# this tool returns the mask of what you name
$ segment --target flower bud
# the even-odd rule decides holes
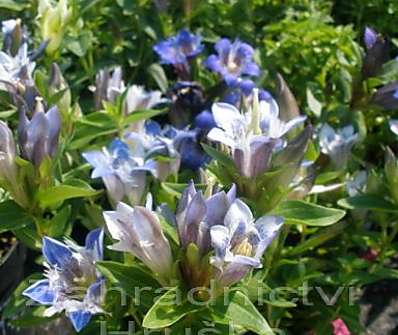
[[[38,10],[39,26],[41,31],[42,39],[45,40],[49,40],[46,50],[47,54],[51,55],[55,53],[59,48],[62,42],[64,35],[65,30],[71,16],[72,12],[71,8],[67,6],[69,5],[67,0],[59,0],[55,5],[49,0],[39,0]]]
[[[66,114],[69,110],[71,103],[71,93],[68,84],[63,76],[61,71],[59,67],[55,62],[51,66],[49,82],[49,93],[51,97],[63,91],[62,97],[57,101],[57,106],[61,114]]]
[[[20,47],[26,38],[26,35],[22,27],[20,19],[12,20],[2,21],[2,32],[4,36],[3,46],[3,50],[7,53],[15,57]]]
[[[120,202],[117,207],[116,211],[105,212],[104,216],[107,227],[113,239],[119,241],[111,247],[112,249],[125,252],[130,252],[138,258],[150,268],[154,272],[164,279],[169,280],[171,275],[173,262],[170,245],[162,230],[159,220],[154,212],[146,208],[138,206],[132,207]]]
[[[29,120],[26,114],[26,110],[23,108],[20,109],[20,115],[18,131],[19,146],[20,146],[22,157],[30,161],[38,168],[45,157],[53,158],[57,150],[60,131],[61,129],[61,120],[59,112],[56,106],[51,107],[46,113],[41,99],[37,98],[36,101],[36,109],[31,119]]]

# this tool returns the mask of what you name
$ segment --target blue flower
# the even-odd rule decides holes
[[[142,133],[131,132],[126,134],[123,141],[118,139],[114,140],[108,148],[83,153],[83,156],[88,163],[94,167],[91,178],[102,178],[111,201],[114,206],[125,198],[133,205],[139,204],[143,201],[144,193],[146,188],[147,174],[149,172],[156,178],[163,181],[170,175],[178,172],[180,164],[180,158],[178,153],[175,149],[173,139],[166,138],[163,134],[162,130],[159,134],[160,128],[154,121],[148,122]]]
[[[372,98],[372,102],[377,105],[385,109],[391,109],[389,110],[397,109],[398,107],[398,82],[394,81],[379,88],[374,94]]]
[[[215,256],[211,258],[210,262],[216,268],[216,279],[224,286],[230,286],[242,279],[252,268],[262,268],[261,258],[266,249],[277,235],[283,223],[283,218],[276,216],[263,216],[255,221],[251,212],[248,206],[237,198],[232,204],[225,215],[223,223],[211,226],[211,242],[215,252]]]
[[[203,150],[199,142],[199,134],[196,130],[190,131],[186,131],[182,130],[177,132],[177,134],[174,139],[174,144],[179,153],[181,157],[181,164],[187,168],[194,170],[198,169],[204,165],[209,162],[210,158]]]
[[[210,111],[206,110],[197,115],[194,120],[194,126],[199,129],[203,131],[208,131],[217,126],[213,115]]]
[[[97,229],[92,231],[87,235],[86,240],[85,247],[81,247],[69,241],[65,244],[51,238],[45,237],[43,240],[43,255],[45,259],[45,265],[47,269],[45,273],[46,279],[40,280],[25,290],[22,294],[38,303],[49,307],[45,312],[45,316],[49,317],[57,313],[65,312],[71,321],[76,331],[79,332],[88,324],[94,314],[103,312],[101,307],[103,295],[103,287],[104,281],[96,269],[95,263],[103,258],[103,242],[104,234],[102,229]]]
[[[195,244],[204,255],[211,250],[210,229],[213,225],[223,224],[224,218],[230,207],[236,198],[236,187],[233,185],[227,194],[223,191],[213,194],[206,199],[201,191],[197,191],[192,180],[184,191],[178,205],[176,216],[176,222],[181,244],[185,248],[191,243]]]
[[[103,148],[102,150],[86,152],[83,155],[87,162],[94,167],[91,176],[93,178],[102,178],[111,201],[115,205],[126,197],[131,203],[136,204],[141,202],[144,194],[146,183],[146,171],[153,172],[155,167],[145,161],[145,149],[142,142],[136,142],[134,148],[129,147],[125,142],[117,139],[112,142],[108,148]]]
[[[161,63],[166,64],[176,65],[187,64],[189,59],[196,56],[201,53],[204,47],[201,43],[201,36],[190,33],[188,30],[183,29],[175,36],[171,37],[168,39],[160,42],[153,47],[154,51],[159,55],[161,59]]]
[[[253,60],[254,50],[249,44],[236,40],[232,44],[229,39],[223,38],[218,41],[215,46],[218,55],[210,55],[205,62],[205,66],[212,71],[219,73],[223,78],[228,86],[237,87],[241,82],[243,89],[247,90],[248,82],[242,82],[242,76],[252,76],[256,77],[260,74],[260,70],[258,66]]]
[[[382,69],[382,65],[388,60],[389,46],[387,41],[379,34],[374,30],[368,27],[365,28],[364,36],[363,36],[366,49],[366,53],[365,57],[363,61],[362,72],[364,79],[371,77],[377,76]]]
[[[377,32],[371,28],[369,27],[365,27],[364,38],[364,42],[367,49],[369,50],[372,48],[373,48],[377,41],[379,36]]]

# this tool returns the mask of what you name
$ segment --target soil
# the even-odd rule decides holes
[[[363,323],[367,330],[365,334],[368,335],[398,335],[398,280],[385,280],[369,285],[364,289],[364,293],[361,299],[361,318]]]

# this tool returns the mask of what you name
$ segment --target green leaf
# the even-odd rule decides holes
[[[143,120],[146,120],[163,113],[166,111],[162,109],[156,110],[152,109],[150,110],[144,110],[134,111],[127,116],[123,121],[123,125],[129,125],[136,122]]]
[[[353,209],[361,209],[376,210],[390,212],[394,212],[398,211],[398,208],[392,203],[384,199],[379,196],[371,195],[359,195],[353,197],[341,199],[338,201],[338,205],[344,208],[352,210]]]
[[[27,246],[32,249],[37,250],[41,249],[42,245],[42,238],[38,233],[36,230],[35,226],[32,224],[23,228],[14,230],[12,231],[13,233],[17,238],[17,239]]]
[[[28,298],[22,295],[23,291],[40,279],[42,279],[42,274],[35,273],[31,275],[22,281],[14,291],[8,301],[5,305],[2,311],[2,316],[4,319],[8,319],[12,318],[16,315],[20,314],[28,308],[27,303]]]
[[[214,159],[216,160],[224,166],[230,169],[235,167],[235,164],[233,160],[228,156],[222,153],[210,146],[205,144],[202,144],[202,146],[205,152]]]
[[[22,4],[12,0],[1,0],[0,3],[0,8],[9,9],[7,10],[16,11],[21,11],[28,6],[26,5],[28,4]]]
[[[148,71],[149,73],[155,81],[162,92],[165,93],[167,90],[168,86],[168,82],[167,77],[163,69],[159,64],[155,63],[150,66],[149,65]]]
[[[336,224],[321,230],[317,233],[313,235],[305,241],[299,244],[287,253],[290,256],[294,256],[302,253],[306,251],[317,247],[321,245],[334,238],[343,231],[346,225],[345,222],[340,222]]]
[[[193,313],[203,308],[202,306],[194,305],[189,302],[185,299],[181,301],[181,295],[178,288],[172,288],[159,298],[156,302],[151,308],[146,315],[143,321],[143,327],[151,329],[159,329],[171,326],[185,316]]]
[[[7,201],[0,203],[0,233],[11,230],[17,230],[22,228],[34,222],[32,220],[23,209],[12,200],[7,200]]]
[[[83,197],[89,197],[97,195],[101,192],[88,187],[87,188],[63,184],[61,185],[55,186],[45,189],[38,191],[37,198],[43,208],[49,207],[55,204],[61,203],[66,200],[69,199]]]
[[[287,201],[282,203],[275,209],[274,214],[284,217],[285,223],[290,224],[301,224],[311,226],[328,226],[333,224],[337,222],[345,216],[345,211],[342,210],[324,207],[306,202],[294,200],[295,201]]]
[[[148,273],[140,267],[136,265],[126,265],[121,263],[110,261],[103,261],[95,263],[99,270],[111,283],[120,285],[124,293],[132,297],[138,301],[141,306],[148,308],[152,305],[156,297],[155,293],[160,287],[158,282]],[[143,287],[143,291],[139,289]]]
[[[229,294],[229,297],[224,297],[217,302],[216,305],[211,307],[213,311],[213,316],[216,322],[225,323],[231,323],[235,326],[240,326],[246,329],[261,335],[273,335],[274,333],[265,319],[246,295],[239,291],[234,291]],[[228,303],[224,300],[227,298]]]
[[[68,205],[58,211],[56,215],[50,220],[49,225],[49,236],[56,238],[62,237],[63,236],[67,226],[67,224],[69,220],[71,212],[71,207],[72,206]]]

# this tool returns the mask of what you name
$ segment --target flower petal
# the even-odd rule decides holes
[[[103,257],[103,247],[104,233],[103,229],[99,228],[89,232],[89,233],[86,237],[85,245],[86,249],[91,250],[93,250],[95,257],[96,260],[101,260]]]
[[[72,324],[77,332],[80,332],[90,321],[92,317],[92,313],[82,310],[78,310],[76,311],[72,311],[68,313],[69,319],[71,320]]]
[[[42,251],[45,258],[48,263],[54,267],[62,269],[67,267],[72,259],[73,255],[71,250],[64,244],[58,241],[48,237],[43,237],[43,244]]]
[[[49,280],[45,279],[46,280],[42,280],[38,281],[34,284],[25,290],[22,294],[27,297],[41,304],[46,305],[51,305],[54,301],[56,298],[54,291],[50,289],[49,282]]]

